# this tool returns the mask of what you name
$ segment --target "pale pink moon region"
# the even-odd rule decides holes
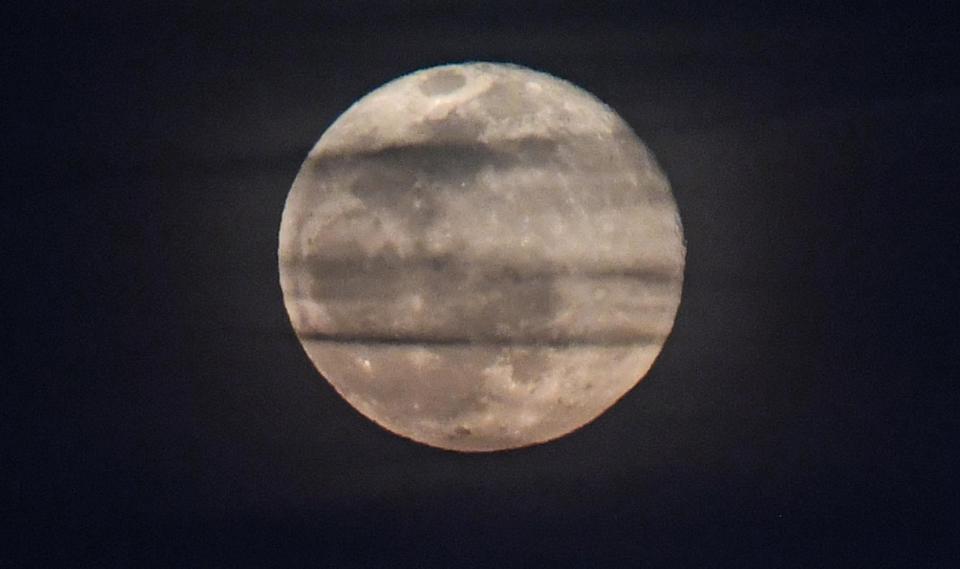
[[[433,446],[462,451],[492,451],[526,446],[563,436],[596,418],[645,377],[672,329],[681,294],[685,257],[682,228],[669,183],[642,142],[615,112],[585,91],[561,79],[514,65],[472,63],[431,68],[401,77],[367,94],[339,117],[309,153],[288,195],[280,226],[279,269],[284,301],[294,329],[314,366],[355,409],[391,432]]]

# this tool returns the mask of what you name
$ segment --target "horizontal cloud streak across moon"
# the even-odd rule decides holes
[[[621,336],[611,335],[604,337],[594,334],[586,337],[526,338],[516,336],[476,335],[468,337],[448,337],[410,336],[396,337],[380,335],[359,336],[339,334],[303,333],[299,334],[300,340],[315,342],[330,342],[350,344],[366,344],[413,345],[432,346],[436,345],[455,346],[472,345],[495,346],[552,347],[661,345],[665,338],[660,336],[634,334]]]

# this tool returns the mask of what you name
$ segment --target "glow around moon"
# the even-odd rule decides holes
[[[649,152],[620,117],[585,91],[552,76],[511,65],[476,63],[428,68],[400,78],[367,95],[342,114],[310,152],[288,196],[280,230],[280,280],[290,320],[312,362],[344,398],[361,413],[392,432],[429,445],[464,451],[489,451],[526,446],[563,436],[599,416],[646,375],[672,328],[681,293],[685,251],[680,222],[669,184]]]

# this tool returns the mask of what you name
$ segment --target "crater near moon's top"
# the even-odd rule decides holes
[[[453,92],[463,87],[466,83],[466,79],[463,74],[453,70],[446,69],[437,72],[425,79],[420,85],[420,89],[425,95],[432,96],[448,94]]]

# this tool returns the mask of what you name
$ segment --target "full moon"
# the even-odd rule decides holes
[[[645,146],[615,112],[586,91],[553,76],[514,65],[473,63],[428,68],[396,79],[361,98],[331,125],[307,156],[288,195],[279,232],[279,274],[285,305],[295,332],[316,368],[356,410],[391,432],[428,445],[460,451],[495,451],[542,443],[574,431],[602,414],[646,375],[670,333],[681,297],[685,250],[680,219],[668,181]]]

